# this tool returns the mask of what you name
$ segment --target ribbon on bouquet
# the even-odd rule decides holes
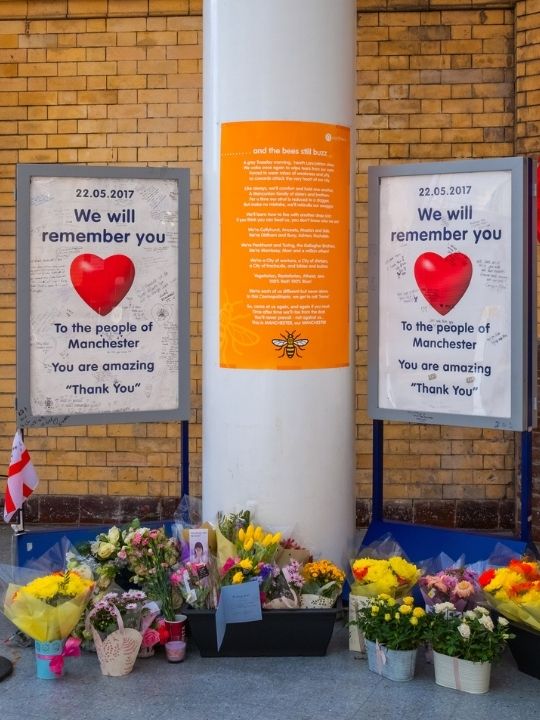
[[[63,670],[64,661],[64,657],[77,657],[81,655],[80,644],[81,646],[81,640],[70,636],[65,643],[61,654],[53,656],[38,656],[42,659],[49,659],[49,667],[52,672],[57,675],[61,675]]]
[[[375,645],[375,655],[376,667],[377,673],[381,675],[383,670],[383,666],[386,664],[387,660],[386,654],[385,654],[383,646],[376,640]]]

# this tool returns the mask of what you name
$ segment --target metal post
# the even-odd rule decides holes
[[[372,521],[383,521],[383,437],[384,433],[382,420],[373,420],[373,470],[372,493]]]
[[[189,495],[189,423],[186,419],[181,422],[181,498],[185,495]]]

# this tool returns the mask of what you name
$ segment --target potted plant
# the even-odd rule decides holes
[[[540,663],[538,659],[540,652],[540,562],[535,560],[513,559],[505,567],[488,569],[480,576],[479,581],[489,605],[511,621],[511,629],[514,635],[509,641],[509,647],[520,671],[540,679]]]
[[[500,616],[495,623],[488,610],[482,606],[460,613],[452,603],[447,602],[434,605],[433,612],[428,615],[428,637],[433,649],[435,680],[438,685],[476,694],[484,693],[489,690],[491,666],[501,655],[507,642],[512,636],[508,628],[508,620]]]
[[[305,564],[302,569],[302,575],[304,579],[304,583],[301,589],[301,599],[300,606],[303,608],[332,608],[342,590],[345,579],[345,573],[339,567],[329,560],[323,559]]]
[[[154,618],[156,614],[147,611],[148,598],[144,592],[139,590],[130,590],[122,593],[114,592],[108,593],[101,598],[94,600],[86,618],[86,627],[92,634],[102,673],[111,676],[122,676],[131,672],[141,646],[144,633]]]
[[[420,577],[421,572],[419,568],[399,555],[391,555],[383,558],[365,557],[358,558],[352,561],[351,566],[353,580],[349,597],[349,650],[359,652],[365,652],[364,638],[360,628],[354,621],[358,610],[369,603],[370,599],[381,594],[386,594],[394,598],[403,597],[407,595]]]
[[[384,593],[370,600],[356,611],[356,618],[349,622],[359,627],[364,634],[367,650],[368,666],[371,671],[395,681],[407,681],[414,678],[417,650],[425,637],[427,623],[425,609],[415,606],[413,597],[407,596],[400,601]]]

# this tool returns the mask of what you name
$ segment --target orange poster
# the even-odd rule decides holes
[[[350,129],[342,126],[294,121],[252,121],[223,123],[221,133],[220,367],[248,369],[320,369],[349,365],[350,227]]]

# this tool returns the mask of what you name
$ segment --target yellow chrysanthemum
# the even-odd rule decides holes
[[[407,596],[405,597],[404,597],[402,602],[407,605],[411,605],[411,607],[414,603],[414,598],[411,596]]]
[[[412,613],[415,618],[419,618],[424,617],[426,613],[424,609],[420,607],[416,607],[413,609],[413,613]]]
[[[238,571],[233,575],[232,580],[232,584],[239,584],[243,582],[244,576],[242,572]]]
[[[407,615],[412,613],[412,609],[410,605],[402,604],[399,608],[399,612],[403,615]]]
[[[241,560],[238,564],[243,570],[251,571],[253,569],[253,565],[252,561],[248,558],[246,558]]]

